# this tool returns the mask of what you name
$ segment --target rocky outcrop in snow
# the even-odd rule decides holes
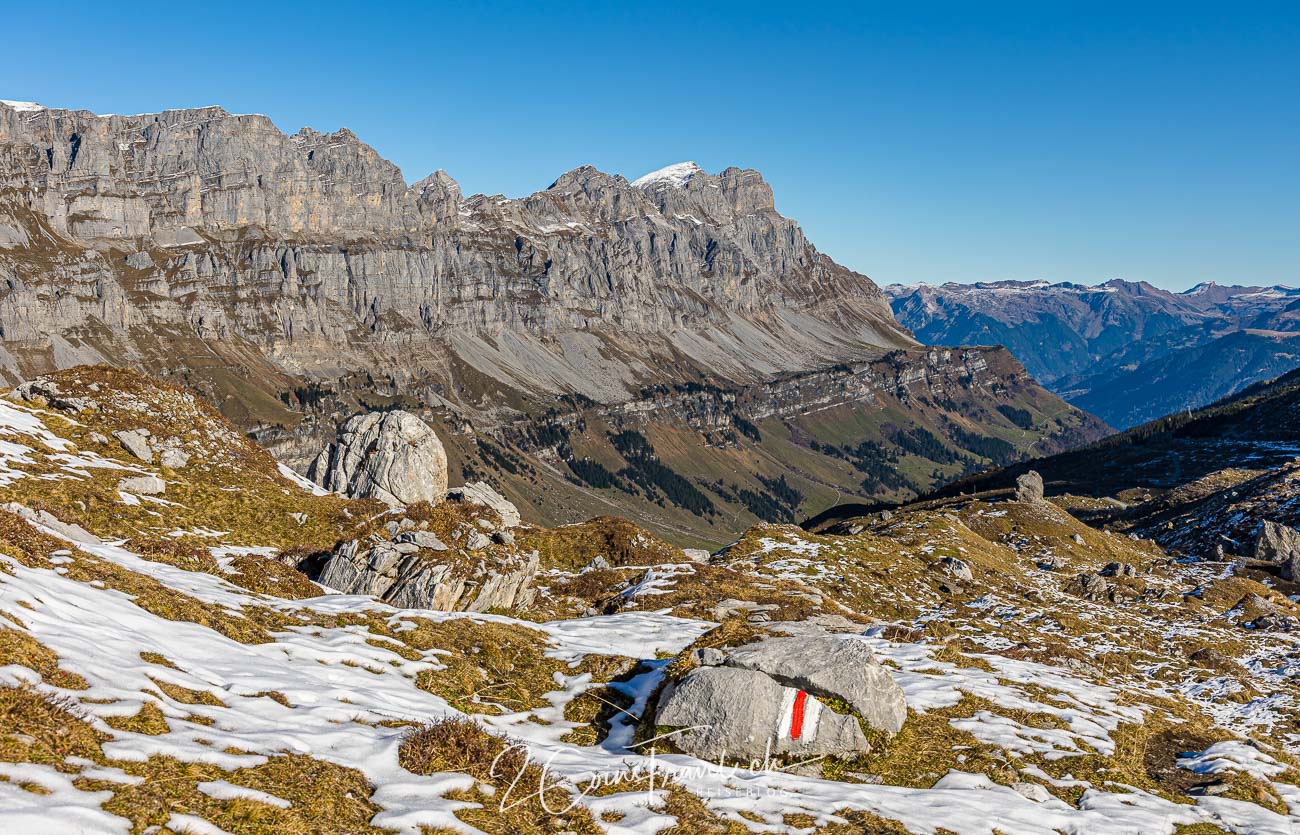
[[[343,426],[338,442],[320,453],[309,470],[309,477],[325,488],[353,498],[376,498],[393,507],[399,507],[423,501],[433,503],[441,502],[447,491],[447,460],[445,451],[435,432],[417,416],[402,411],[376,412],[355,416]]]
[[[382,533],[377,532],[363,539],[344,542],[323,558],[311,556],[293,565],[326,587],[347,593],[372,595],[399,607],[448,611],[470,611],[509,610],[530,605],[536,594],[534,582],[539,566],[539,553],[514,547],[513,537],[504,537],[492,517],[473,509],[441,536],[427,525],[407,517],[387,523]]]

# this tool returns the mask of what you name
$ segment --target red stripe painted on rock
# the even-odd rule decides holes
[[[799,690],[795,697],[793,705],[790,732],[791,739],[799,739],[802,732],[807,697],[807,693],[803,690]]]

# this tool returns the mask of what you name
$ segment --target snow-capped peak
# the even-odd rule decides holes
[[[680,188],[698,174],[704,173],[702,168],[693,161],[688,161],[667,166],[647,174],[630,183],[633,187],[642,188],[664,185]]]
[[[6,100],[0,100],[0,104],[10,107],[17,111],[24,112],[41,111],[47,109],[42,105],[35,102],[16,101]]]

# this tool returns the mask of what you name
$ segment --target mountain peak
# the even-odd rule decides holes
[[[643,189],[665,187],[681,188],[697,175],[706,173],[699,165],[692,161],[687,161],[670,165],[649,173],[635,180],[630,184],[634,187]]]
[[[35,102],[3,100],[0,100],[0,105],[4,105],[20,112],[29,112],[42,111],[46,109],[43,105]]]

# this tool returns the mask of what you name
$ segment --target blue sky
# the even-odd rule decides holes
[[[401,167],[410,182],[443,167],[470,192],[518,195],[545,187],[562,172],[585,163],[631,177],[689,158],[712,172],[732,164],[761,170],[774,187],[779,210],[799,220],[817,247],[879,281],[1039,279],[1093,282],[1121,276],[1179,289],[1200,281],[1300,284],[1300,13],[1298,4],[820,4],[344,3],[133,4],[10,4],[0,60],[0,97],[106,112],[136,112],[215,103],[237,112],[265,112],[284,130],[350,128]]]

